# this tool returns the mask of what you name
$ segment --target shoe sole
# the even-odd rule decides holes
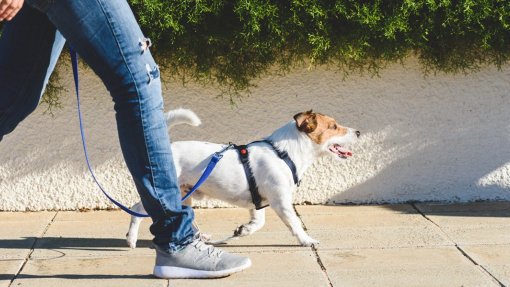
[[[213,278],[217,278],[226,277],[232,274],[245,270],[251,266],[251,261],[247,261],[245,264],[234,268],[224,270],[214,271],[197,270],[193,269],[179,267],[169,266],[155,266],[154,268],[153,275],[159,278],[166,279],[194,279]]]

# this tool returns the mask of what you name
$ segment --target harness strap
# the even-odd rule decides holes
[[[244,169],[248,182],[249,186],[249,190],[251,194],[252,200],[257,210],[262,209],[269,205],[262,206],[262,199],[258,190],[254,176],[249,163],[249,158],[248,145],[234,145],[234,148],[238,151],[239,157]]]
[[[283,150],[278,149],[272,141],[268,139],[264,139],[256,141],[255,141],[247,145],[250,145],[254,143],[266,143],[270,145],[276,153],[280,159],[281,159],[286,163],[290,170],[291,170],[294,182],[297,186],[299,186],[301,181],[300,181],[297,173],[297,169],[294,163],[286,151],[281,151]]]
[[[300,181],[297,174],[297,169],[294,163],[286,151],[279,150],[274,144],[273,142],[268,139],[265,139],[260,142],[264,142],[270,145],[275,151],[280,158],[281,159],[287,164],[291,171],[293,176],[294,183],[298,186],[300,185]]]

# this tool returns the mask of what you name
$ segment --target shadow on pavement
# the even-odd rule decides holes
[[[125,239],[101,238],[84,238],[62,237],[45,237],[41,238],[33,237],[25,237],[18,239],[0,239],[0,249],[11,249],[28,248],[33,245],[34,241],[37,241],[35,245],[34,249],[70,249],[112,251],[124,251],[128,247]],[[137,247],[151,247],[151,241],[149,240],[137,240]],[[115,249],[117,248],[123,248],[121,249]]]
[[[413,210],[407,211],[400,206],[406,205],[407,204],[382,205],[383,208],[394,210],[404,214],[406,213],[413,214],[417,212],[426,215],[448,216],[461,217],[506,217],[510,218],[510,201],[480,201],[482,202],[459,203],[406,203],[414,208]]]

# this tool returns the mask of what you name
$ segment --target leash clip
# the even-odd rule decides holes
[[[219,151],[215,152],[213,158],[217,161],[218,161],[223,157],[223,153],[230,149],[234,147],[234,144],[230,142],[229,143],[226,147]]]

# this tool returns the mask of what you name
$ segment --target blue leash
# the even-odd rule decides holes
[[[78,63],[78,56],[76,52],[71,48],[70,50],[75,86],[77,101],[77,106],[79,121],[80,131],[85,158],[88,168],[93,179],[99,188],[108,199],[121,209],[131,215],[139,217],[149,217],[149,215],[136,212],[130,209],[114,199],[109,195],[101,185],[97,179],[93,171],[90,163],[86,146],[80,103],[79,88]],[[192,188],[181,200],[184,201],[196,191],[206,180],[212,172],[216,165],[223,156],[224,152],[233,147],[234,145],[230,144],[224,148],[220,151],[214,153],[208,165],[204,171],[202,175],[197,182]]]
[[[220,151],[214,153],[208,165],[204,171],[202,175],[197,182],[191,189],[181,200],[184,201],[192,195],[206,180],[212,172],[216,165],[223,156],[223,153],[229,149],[233,148],[233,144],[230,143]]]

